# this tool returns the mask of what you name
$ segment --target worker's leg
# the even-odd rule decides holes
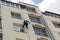
[[[24,27],[25,25],[23,23],[22,29],[19,31],[24,32]]]
[[[27,30],[28,29],[28,25],[26,25]]]
[[[22,29],[23,29],[25,25],[23,23]]]

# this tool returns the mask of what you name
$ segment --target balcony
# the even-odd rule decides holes
[[[56,18],[60,18],[60,14],[58,14],[51,12],[45,11],[47,12],[42,12],[44,15],[49,16]]]
[[[25,9],[27,12],[36,13],[35,8],[32,8],[25,5],[20,4],[7,1],[0,1],[0,4],[11,7],[19,9]]]
[[[11,7],[15,8],[20,9],[20,4],[12,3],[14,2],[4,1],[0,1],[0,4]]]

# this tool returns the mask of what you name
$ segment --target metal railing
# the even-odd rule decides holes
[[[12,7],[19,9],[20,9],[20,4],[13,3],[8,1],[0,1],[0,4],[7,6]]]
[[[48,26],[45,20],[41,14],[40,18],[42,22],[43,25],[45,25],[45,29],[46,29],[48,34],[51,39],[51,40],[55,40],[54,36],[52,35],[51,31]]]
[[[54,14],[44,13],[44,15],[50,16],[56,18],[60,18],[60,17],[59,13],[58,15]]]
[[[0,1],[0,4],[11,7],[19,9],[24,9],[29,12],[34,13],[36,13],[35,9],[29,8],[26,6],[19,4],[8,1]],[[23,7],[25,8],[22,8]]]

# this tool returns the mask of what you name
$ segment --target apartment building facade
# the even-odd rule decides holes
[[[9,2],[9,1],[0,0],[0,40],[60,40],[60,31],[59,31],[60,30],[59,27],[60,27],[60,21],[59,21],[60,20],[60,15],[52,13],[51,15],[55,15],[55,16],[51,16],[48,14],[52,12],[44,12],[42,13],[39,11],[39,8],[37,6],[31,5],[30,4],[22,3],[22,2],[19,2],[19,3]],[[28,25],[28,29],[26,27],[24,27],[24,32],[22,32],[20,31],[23,25],[23,22],[24,20],[28,20],[31,23]],[[56,16],[57,16],[57,17]]]

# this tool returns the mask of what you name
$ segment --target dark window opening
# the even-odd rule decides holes
[[[60,28],[60,24],[53,23],[56,28]]]
[[[0,40],[4,40],[2,38],[2,34],[0,34]]]
[[[13,24],[14,30],[15,31],[16,31],[20,32],[21,26],[20,24]]]
[[[12,17],[12,18],[21,19],[21,15],[16,13],[11,13]]]
[[[26,9],[29,13],[30,12],[36,13],[35,9],[33,8],[26,7]]]
[[[20,5],[22,9],[25,9],[27,7],[24,5]]]
[[[0,20],[0,29],[2,29],[1,18]]]
[[[45,29],[33,27],[34,30],[37,35],[43,36],[47,36]]]
[[[31,22],[40,23],[41,23],[39,18],[34,18],[36,17],[29,16]]]

